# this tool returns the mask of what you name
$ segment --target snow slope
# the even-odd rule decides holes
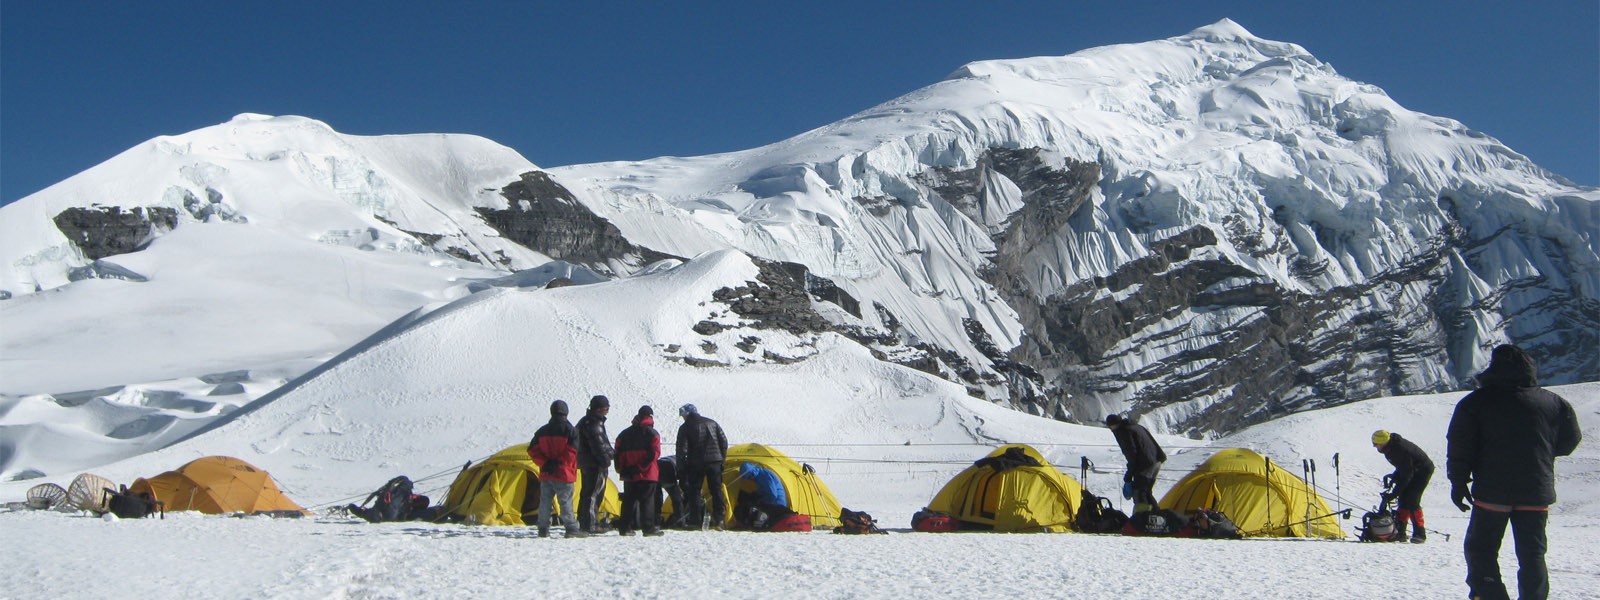
[[[755,267],[739,253],[723,251],[624,280],[562,289],[493,289],[399,322],[220,427],[168,448],[93,470],[123,483],[208,454],[231,454],[268,469],[291,497],[307,506],[328,507],[354,500],[396,473],[424,479],[419,488],[437,499],[460,464],[525,440],[544,419],[547,401],[606,393],[614,403],[613,435],[638,403],[652,403],[669,442],[679,423],[671,409],[690,401],[724,425],[733,442],[769,443],[814,466],[847,507],[870,512],[895,532],[885,536],[670,532],[666,538],[536,539],[529,529],[403,523],[372,526],[343,516],[291,521],[176,514],[163,521],[112,521],[52,513],[0,513],[0,531],[10,540],[51,540],[0,546],[0,575],[8,580],[7,596],[35,597],[59,593],[163,595],[177,582],[198,597],[619,597],[892,597],[950,595],[977,597],[1306,598],[1410,598],[1455,595],[1464,571],[1458,543],[1466,520],[1449,505],[1441,475],[1424,501],[1435,536],[1423,546],[1287,540],[1198,541],[1084,535],[920,534],[905,531],[911,517],[947,479],[998,443],[1031,442],[1075,478],[1080,455],[1101,466],[1085,483],[1103,495],[1120,485],[1120,459],[1108,431],[1029,416],[968,397],[960,386],[879,361],[831,333],[813,337],[734,329],[703,359],[741,360],[732,340],[760,335],[762,349],[814,356],[790,365],[754,364],[741,368],[693,367],[674,360],[672,346],[699,338],[684,325],[704,316],[735,325],[708,296],[711,290],[754,277]],[[1331,504],[1370,506],[1388,465],[1367,441],[1373,428],[1400,432],[1442,462],[1444,425],[1460,393],[1379,399],[1294,415],[1210,443],[1160,435],[1171,456],[1158,493],[1218,448],[1250,446],[1290,468],[1300,458],[1320,461],[1320,486]],[[1558,463],[1561,501],[1552,512],[1550,565],[1555,599],[1600,595],[1600,503],[1600,450],[1589,442]],[[1554,388],[1576,404],[1584,429],[1600,431],[1600,383]],[[107,564],[75,548],[136,547],[159,560]],[[30,482],[0,483],[0,500],[19,499]],[[1342,474],[1331,477],[1332,453],[1342,453]],[[632,302],[643,293],[657,302]]]

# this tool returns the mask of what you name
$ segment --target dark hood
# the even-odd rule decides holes
[[[1490,366],[1476,377],[1480,386],[1486,388],[1521,388],[1537,386],[1537,368],[1532,358],[1518,347],[1507,344],[1496,347],[1492,353]]]

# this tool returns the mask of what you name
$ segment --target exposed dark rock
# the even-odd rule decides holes
[[[522,175],[519,181],[507,185],[500,193],[512,204],[508,209],[477,208],[478,212],[485,222],[507,239],[556,259],[583,266],[598,273],[616,274],[612,267],[612,262],[639,267],[659,260],[677,257],[631,244],[614,225],[595,214],[575,199],[569,191],[541,171],[532,171]]]
[[[113,279],[136,282],[147,282],[148,278],[123,266],[103,260],[97,260],[88,265],[71,269],[67,273],[69,281],[78,281],[88,279]]]
[[[801,265],[752,259],[758,267],[757,281],[733,288],[722,288],[713,292],[713,300],[725,304],[740,317],[751,322],[750,327],[757,329],[779,329],[798,334],[832,331],[833,325],[814,310],[805,283],[809,275]]]
[[[577,284],[572,279],[565,277],[557,277],[547,282],[544,289],[554,289],[573,286]]]
[[[761,340],[759,337],[751,336],[742,336],[740,341],[734,344],[735,347],[740,350],[747,353],[753,353],[756,349]]]
[[[177,210],[164,207],[138,207],[126,212],[119,206],[98,206],[88,208],[71,207],[56,215],[53,220],[59,230],[91,261],[139,250],[156,237],[175,228],[177,224]]]
[[[727,328],[723,325],[709,320],[703,320],[693,325],[692,330],[701,335],[713,335]]]

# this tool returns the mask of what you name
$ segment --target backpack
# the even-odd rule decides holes
[[[811,519],[809,515],[795,513],[791,513],[772,522],[767,529],[767,531],[776,532],[808,532],[813,529]]]
[[[1122,533],[1127,535],[1176,536],[1188,526],[1187,519],[1172,510],[1157,508],[1145,511],[1136,512],[1122,529]]]
[[[426,496],[413,494],[413,483],[407,476],[397,476],[369,495],[363,503],[371,502],[372,506],[368,508],[352,504],[346,507],[350,513],[372,523],[412,520],[425,511],[430,501]]]
[[[843,508],[840,517],[841,524],[832,531],[837,534],[864,534],[887,533],[879,528],[870,514]]]
[[[953,515],[924,508],[913,515],[912,526],[913,530],[921,532],[956,532],[960,526]]]
[[[1096,496],[1084,489],[1083,494],[1083,500],[1078,510],[1075,521],[1075,527],[1079,532],[1090,533],[1119,533],[1127,523],[1129,519],[1127,515],[1121,511],[1114,508],[1108,498]]]
[[[1207,509],[1196,509],[1189,518],[1187,537],[1192,537],[1210,539],[1242,539],[1242,535],[1233,521],[1224,514],[1218,511]]]
[[[118,491],[108,488],[104,488],[104,493],[108,494],[109,498],[107,502],[108,510],[119,518],[126,519],[145,518],[159,511],[164,520],[164,502],[156,500],[154,496],[148,492],[130,493],[125,485]]]
[[[1356,528],[1361,532],[1359,540],[1365,542],[1389,542],[1398,540],[1396,524],[1393,513],[1385,509],[1381,509],[1377,511],[1365,513],[1362,518],[1362,525]]]

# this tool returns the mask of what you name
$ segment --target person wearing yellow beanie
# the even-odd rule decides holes
[[[1395,514],[1397,539],[1404,539],[1408,524],[1413,526],[1410,542],[1423,544],[1426,540],[1426,531],[1421,503],[1421,498],[1435,470],[1434,463],[1417,445],[1397,434],[1384,430],[1377,430],[1372,435],[1372,444],[1395,468],[1394,472],[1384,477],[1385,489],[1381,500],[1386,507],[1391,501],[1398,501]]]

